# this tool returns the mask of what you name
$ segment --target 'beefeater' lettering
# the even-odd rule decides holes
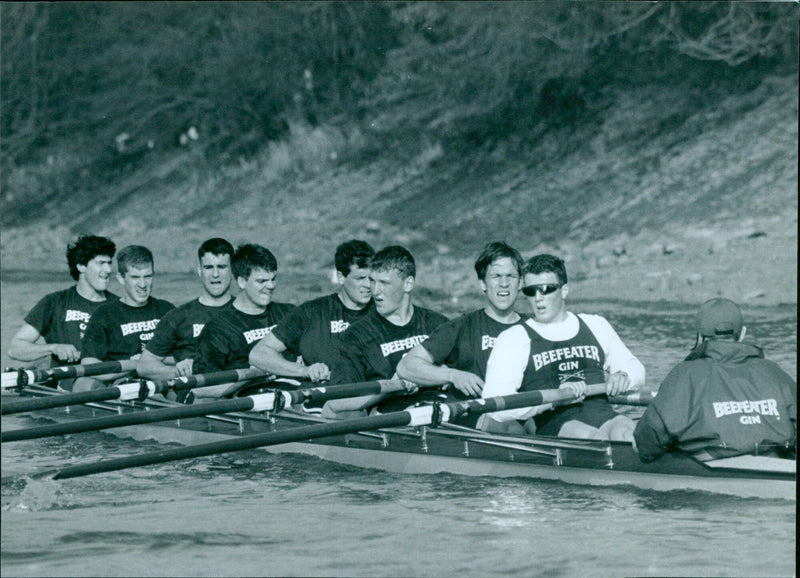
[[[569,359],[578,358],[591,359],[600,362],[599,350],[597,346],[591,345],[580,345],[578,346],[564,347],[545,351],[532,355],[534,366],[537,371],[546,365],[560,361],[563,359]]]
[[[771,399],[743,401],[732,401],[712,402],[716,419],[722,417],[735,414],[757,414],[769,416],[779,416],[776,399]]]
[[[260,328],[247,331],[243,333],[243,335],[247,343],[248,344],[252,343],[263,338],[270,333],[276,325],[272,325],[274,326],[264,328]]]
[[[154,331],[160,319],[152,319],[152,320],[128,323],[120,326],[123,336],[148,331]]]
[[[383,357],[387,357],[392,354],[401,351],[406,351],[411,349],[428,338],[428,335],[417,335],[386,343],[382,343],[380,346]]]

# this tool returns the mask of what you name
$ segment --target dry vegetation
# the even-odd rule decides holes
[[[284,269],[321,272],[331,264],[330,247],[352,235],[380,244],[401,242],[420,258],[423,284],[435,291],[465,297],[473,291],[469,263],[486,239],[501,237],[515,244],[527,255],[543,249],[565,254],[582,297],[697,301],[721,292],[753,304],[796,303],[798,81],[797,58],[798,9],[795,3],[700,2],[696,3],[572,2],[412,3],[278,2],[185,5],[180,3],[2,3],[1,175],[3,268],[62,267],[63,245],[79,231],[110,234],[121,244],[145,241],[152,246],[163,269],[186,271],[195,245],[212,233],[270,245]]]

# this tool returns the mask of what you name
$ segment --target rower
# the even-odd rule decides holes
[[[411,296],[415,286],[416,268],[414,258],[406,248],[396,245],[387,247],[377,252],[372,260],[369,276],[374,307],[344,332],[337,344],[337,358],[331,373],[331,383],[345,383],[394,378],[397,364],[403,355],[428,338],[432,331],[448,319],[442,315],[412,303]],[[394,400],[388,399],[382,403],[387,394],[374,395],[326,402],[322,415],[332,417],[351,417],[354,412],[362,414],[374,406],[383,413],[395,410]],[[407,382],[408,392],[415,392],[417,388],[415,384]],[[399,406],[404,407],[408,404],[401,400]]]
[[[194,373],[208,373],[234,369],[250,368],[249,355],[256,343],[270,333],[295,306],[287,303],[279,303],[272,300],[276,285],[278,265],[275,256],[265,247],[255,244],[243,244],[236,249],[231,260],[231,269],[240,291],[231,304],[222,308],[219,313],[206,323],[198,339],[193,369]],[[222,388],[203,388],[202,393],[206,396],[212,396],[219,393]]]
[[[452,384],[447,393],[448,401],[458,401],[481,396],[488,359],[497,337],[505,330],[524,319],[514,309],[522,274],[523,260],[518,251],[504,242],[496,241],[487,244],[475,261],[474,267],[484,298],[484,307],[440,325],[431,334],[429,338],[412,349],[398,364],[397,371],[399,377],[421,385]],[[457,423],[474,427],[477,418],[469,415]],[[508,424],[518,425],[515,420]]]
[[[644,384],[645,370],[640,361],[631,353],[605,318],[598,315],[576,314],[567,311],[565,300],[569,291],[566,268],[562,258],[542,253],[528,260],[523,269],[523,292],[528,298],[533,311],[533,317],[504,331],[498,338],[489,359],[482,397],[486,398],[537,389],[568,388],[578,397],[585,395],[587,384],[606,382],[608,396],[639,388]],[[491,431],[499,425],[495,423],[521,419],[529,432],[532,428],[529,419],[535,417],[535,432],[546,435],[590,439],[631,440],[635,424],[631,419],[615,412],[604,397],[591,397],[577,403],[553,409],[547,406],[492,413],[481,417],[478,422],[479,428]]]
[[[26,316],[22,325],[12,339],[8,351],[9,357],[18,361],[33,362],[40,360],[46,367],[78,363],[81,358],[81,342],[88,323],[95,311],[106,302],[118,299],[116,295],[108,291],[113,258],[116,250],[115,245],[109,238],[91,235],[80,235],[76,241],[68,245],[66,256],[70,274],[77,283],[68,289],[51,293],[42,298]]]
[[[339,337],[351,324],[364,316],[372,307],[369,274],[370,261],[376,252],[369,244],[360,240],[351,240],[339,245],[336,249],[334,257],[336,279],[339,289],[334,293],[308,301],[300,305],[282,320],[275,329],[258,342],[250,354],[250,364],[273,374],[289,377],[297,377],[315,382],[325,381],[330,378],[330,368],[335,362],[335,343]],[[302,359],[302,364],[288,360],[281,354],[287,352]]]
[[[152,252],[144,246],[131,245],[122,249],[117,256],[118,268],[117,278],[123,289],[123,295],[120,299],[106,303],[96,310],[89,323],[82,341],[82,364],[91,364],[103,361],[117,361],[127,359],[139,359],[146,343],[152,338],[160,319],[175,306],[171,302],[150,296],[154,279],[154,262]],[[131,372],[92,377],[83,377],[76,379],[72,391],[77,392],[103,387],[106,383],[122,377],[129,377]]]
[[[668,451],[679,450],[691,453],[703,459],[721,458],[744,454],[796,455],[797,394],[795,381],[774,362],[765,359],[762,347],[744,341],[746,330],[740,309],[734,302],[723,298],[715,298],[703,303],[695,318],[696,334],[695,346],[686,359],[670,371],[636,427],[634,434],[635,445],[642,461],[649,462]]]
[[[192,375],[197,340],[205,324],[226,305],[231,301],[230,287],[232,279],[231,266],[231,258],[234,252],[233,246],[226,240],[221,238],[212,238],[203,242],[197,250],[198,265],[196,269],[203,291],[199,298],[194,299],[167,313],[158,324],[153,337],[147,344],[137,365],[137,372],[139,376],[155,380],[160,380]]]

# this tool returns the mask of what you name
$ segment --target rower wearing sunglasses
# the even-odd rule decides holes
[[[501,333],[490,356],[482,396],[486,398],[539,389],[570,388],[578,397],[585,394],[587,384],[607,382],[607,395],[615,395],[640,388],[645,382],[645,369],[639,360],[631,353],[605,318],[597,315],[575,314],[567,310],[565,300],[568,294],[567,274],[563,260],[553,255],[541,254],[528,259],[523,269],[523,294],[529,299],[534,317]],[[498,412],[482,416],[478,423],[479,428],[489,431],[506,431],[509,422],[516,422],[540,434],[575,438],[631,441],[635,423],[629,418],[615,412],[605,396],[589,397],[578,403],[556,407],[549,405]]]

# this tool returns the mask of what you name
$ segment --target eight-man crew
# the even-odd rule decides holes
[[[523,319],[514,309],[521,282],[523,260],[518,251],[504,242],[496,241],[487,244],[474,263],[475,271],[485,298],[483,307],[442,324],[433,331],[428,339],[412,349],[398,364],[397,373],[400,378],[422,385],[432,385],[450,383],[453,387],[448,390],[448,399],[459,400],[481,396],[488,359],[496,340],[500,333]],[[475,418],[470,417],[462,422],[474,425]]]
[[[505,331],[498,338],[489,360],[482,398],[500,396],[523,391],[553,388],[571,388],[577,397],[585,393],[587,384],[607,382],[607,395],[614,395],[641,387],[645,380],[645,369],[639,360],[631,353],[605,318],[598,315],[576,314],[567,311],[565,302],[569,289],[564,261],[556,256],[541,253],[528,260],[523,269],[523,292],[529,299],[534,317]],[[535,416],[535,430],[540,434],[593,439],[631,440],[635,424],[631,419],[615,412],[605,397],[598,396],[547,411],[553,406],[548,405],[484,414],[478,421],[479,428],[494,432],[498,422],[522,421],[526,430],[533,430],[528,420]],[[499,431],[508,431],[500,424]]]
[[[81,342],[88,323],[95,311],[107,301],[116,300],[117,296],[107,291],[111,276],[112,262],[116,249],[115,245],[109,238],[92,235],[80,235],[75,242],[68,245],[66,255],[70,275],[78,283],[67,289],[51,293],[42,298],[24,318],[24,322],[12,339],[8,349],[9,358],[30,363],[46,356],[48,365],[57,364],[77,363],[81,358]]]
[[[146,344],[152,337],[161,318],[175,306],[171,303],[151,296],[154,277],[154,265],[152,252],[144,246],[131,245],[120,250],[117,256],[118,270],[117,278],[123,289],[123,295],[119,300],[107,303],[98,308],[89,323],[82,342],[83,364],[139,358]],[[93,378],[77,378],[72,391],[80,391],[102,387],[104,383],[127,374],[121,373]]]
[[[765,359],[763,348],[743,341],[746,331],[740,309],[734,302],[723,298],[714,298],[703,304],[696,316],[697,341],[695,347],[686,359],[671,370],[658,389],[658,393],[636,426],[634,434],[635,446],[643,462],[652,461],[668,451],[677,450],[693,454],[695,458],[707,460],[745,454],[796,456],[797,394],[795,381],[775,363]]]
[[[259,341],[250,353],[250,365],[280,376],[304,378],[314,382],[324,381],[330,379],[330,368],[335,362],[335,341],[351,324],[364,316],[372,306],[369,276],[370,261],[376,252],[369,244],[360,240],[350,240],[338,246],[334,257],[337,281],[339,288],[337,292],[305,302],[284,318],[272,332]],[[302,364],[288,360],[281,354],[286,351],[301,358]]]
[[[232,272],[240,291],[230,306],[223,307],[204,327],[199,337],[194,365],[194,373],[199,374],[232,369],[242,369],[250,367],[248,355],[257,342],[268,334],[295,306],[290,304],[272,302],[272,295],[275,289],[278,265],[275,257],[267,248],[256,244],[243,244],[234,251],[231,263]]]
[[[203,242],[197,250],[198,261],[197,272],[202,285],[203,293],[197,298],[176,308],[165,315],[157,326],[154,336],[147,344],[137,364],[137,372],[139,376],[151,379],[167,379],[178,376],[188,376],[193,374],[193,362],[198,338],[206,323],[227,304],[231,301],[230,288],[232,278],[231,265],[231,258],[234,252],[233,246],[226,240],[221,238],[212,238]]]
[[[423,307],[412,305],[411,296],[415,285],[416,269],[414,258],[406,248],[396,245],[387,247],[377,252],[372,260],[369,276],[374,307],[361,319],[353,324],[342,334],[337,347],[338,357],[331,374],[331,384],[394,378],[397,365],[404,354],[426,339],[436,327],[447,321],[446,317]],[[384,399],[383,395],[368,396],[327,402],[324,407],[323,415],[334,416],[338,413],[355,411],[360,412],[374,406]],[[392,400],[388,400],[377,408],[382,411],[392,411]],[[409,383],[409,391],[416,391],[416,386]]]

